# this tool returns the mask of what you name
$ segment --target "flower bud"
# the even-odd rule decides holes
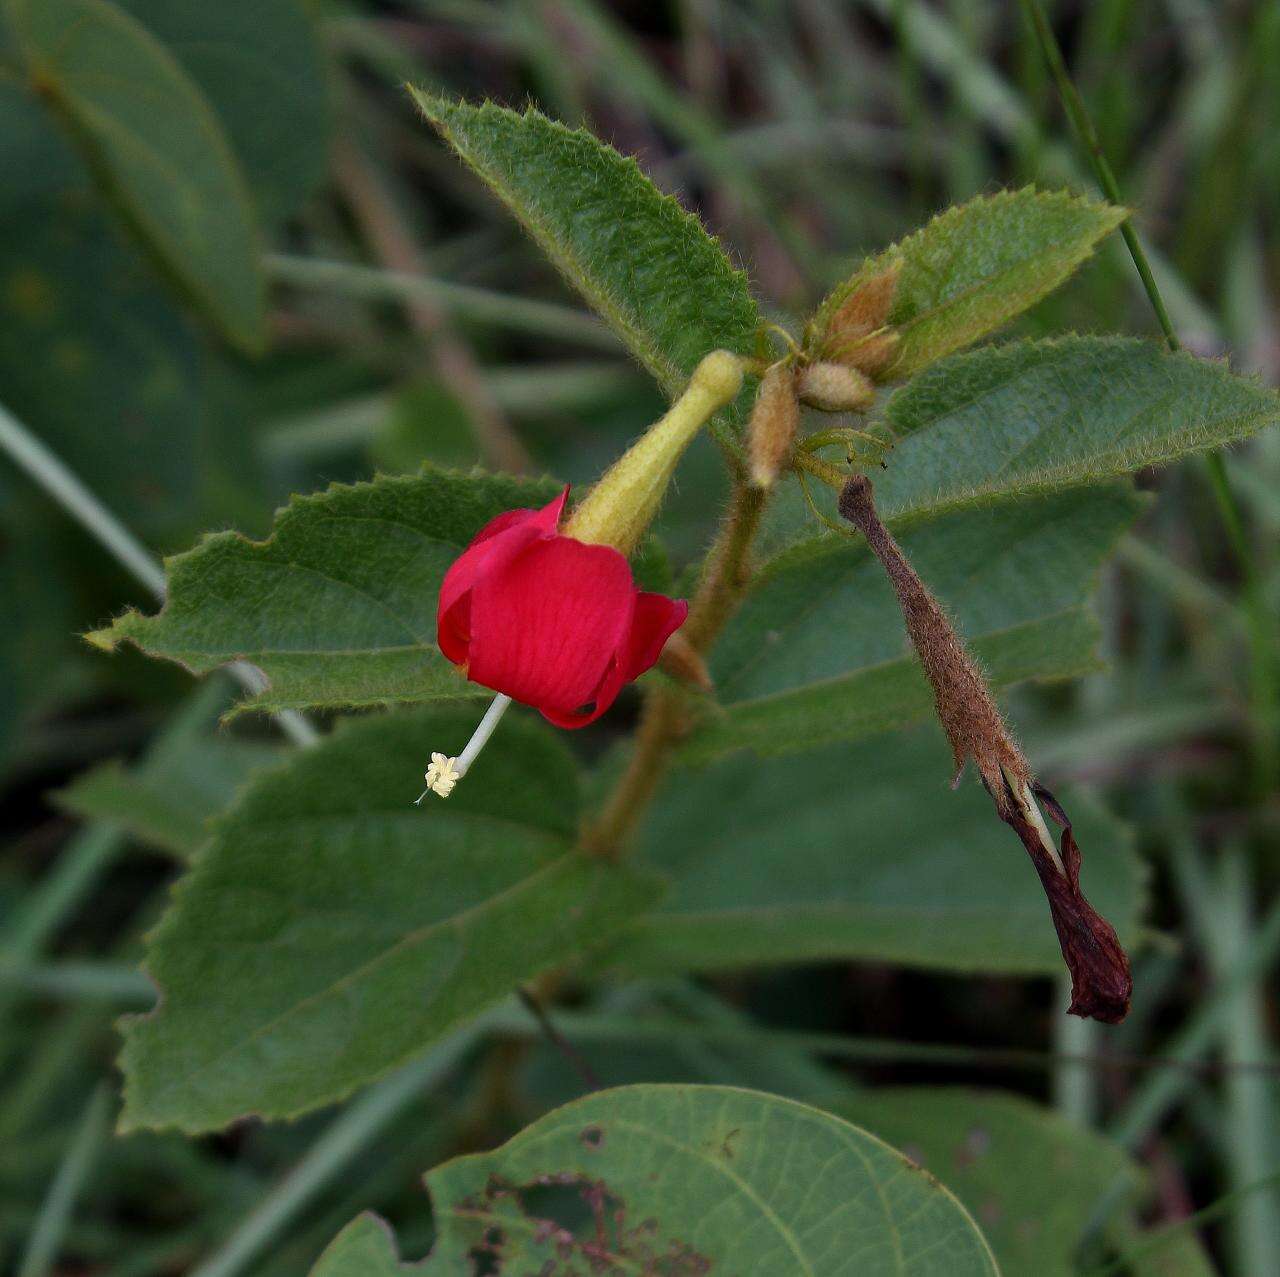
[[[854,282],[843,295],[838,292],[828,299],[817,315],[808,349],[821,361],[840,364],[876,379],[891,366],[900,338],[889,322],[902,263],[895,261],[883,269]]]
[[[864,412],[871,407],[875,398],[875,388],[872,382],[859,371],[836,363],[823,362],[809,365],[802,370],[798,377],[797,388],[800,401],[806,406],[826,412]]]
[[[573,513],[563,530],[567,535],[585,543],[611,545],[625,555],[632,552],[656,514],[678,460],[703,424],[735,399],[741,388],[745,362],[739,357],[721,349],[708,354],[695,369],[684,392],[671,408],[605,473]]]
[[[799,425],[799,407],[796,395],[796,375],[793,368],[785,364],[776,364],[767,371],[761,382],[748,426],[748,443],[752,483],[765,490],[773,484],[790,454]]]

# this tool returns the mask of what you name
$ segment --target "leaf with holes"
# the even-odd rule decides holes
[[[265,287],[259,264],[259,241],[247,184],[223,129],[204,95],[172,54],[141,24],[107,0],[6,0],[8,13],[35,86],[66,123],[110,195],[160,261],[233,343],[255,352],[264,344]]]
[[[671,396],[680,390],[700,359],[716,347],[750,355],[760,317],[744,278],[697,219],[655,188],[634,163],[583,130],[571,130],[531,109],[521,115],[489,103],[476,107],[415,90],[414,97],[426,117],[520,220],[535,241]]]
[[[968,779],[955,793],[947,787],[954,763],[939,730],[931,724],[912,733],[832,746],[765,762],[743,754],[702,769],[680,772],[667,783],[642,830],[640,846],[647,862],[668,876],[671,887],[659,908],[638,922],[611,956],[628,969],[655,972],[748,968],[809,961],[866,960],[953,971],[1056,975],[1062,960],[1039,882],[1016,840],[992,815],[990,800],[977,782]],[[1129,944],[1136,939],[1145,901],[1145,878],[1126,830],[1079,794],[1064,795],[1084,851],[1083,881],[1088,896]]]
[[[457,1158],[425,1176],[433,1203],[437,1238],[431,1253],[413,1272],[658,1272],[678,1277],[721,1272],[739,1277],[775,1277],[785,1274],[855,1277],[995,1277],[997,1263],[972,1218],[946,1187],[868,1132],[809,1106],[761,1093],[728,1087],[640,1085],[598,1092],[549,1113],[492,1153]],[[398,1262],[392,1235],[366,1215],[347,1227],[313,1269],[312,1277],[396,1277],[411,1270]]]
[[[318,706],[372,706],[490,695],[462,679],[435,644],[437,592],[449,566],[484,523],[509,508],[542,506],[561,490],[558,484],[428,469],[416,476],[379,479],[295,499],[276,517],[270,539],[255,543],[233,533],[212,534],[192,550],[167,561],[168,602],[153,618],[130,612],[88,638],[108,651],[124,639],[200,674],[240,658],[264,670],[270,686],[246,705],[269,710]]]
[[[812,323],[813,338],[820,343],[843,304],[864,281],[896,266],[899,272],[888,321],[900,334],[896,356],[886,375],[904,379],[944,355],[968,345],[1005,324],[1060,285],[1091,255],[1097,243],[1125,220],[1127,210],[1063,192],[1043,192],[1028,188],[981,197],[943,212],[918,231],[869,260],[824,300]]]
[[[374,716],[346,723],[333,735],[256,780],[218,824],[149,941],[146,962],[161,997],[155,1012],[125,1022],[123,1127],[177,1127],[190,1132],[215,1129],[249,1113],[285,1118],[343,1097],[398,1065],[529,978],[612,936],[656,898],[656,880],[625,866],[587,860],[576,851],[577,779],[573,759],[548,728],[511,714],[450,800],[418,808],[411,803],[421,769],[431,750],[459,751],[476,723],[469,709]]]
[[[1225,364],[1174,353],[1147,341],[1109,337],[1069,337],[1061,339],[1013,343],[960,355],[941,363],[893,394],[886,407],[886,421],[903,439],[891,455],[890,467],[876,479],[877,503],[884,516],[974,504],[1010,492],[1053,489],[1105,479],[1241,440],[1280,422],[1280,396],[1256,381],[1233,375]]]
[[[836,740],[850,740],[913,721],[931,712],[933,696],[905,637],[898,602],[879,565],[862,540],[828,535],[796,545],[767,566],[716,648],[710,665],[719,704],[684,746],[685,759],[696,761],[748,746],[762,754],[782,753]],[[1033,678],[1062,678],[1095,668],[1096,623],[1086,603],[1100,565],[1144,503],[1129,487],[1117,485],[1026,500],[1014,499],[900,523],[894,531],[918,572],[949,610],[997,686]]]

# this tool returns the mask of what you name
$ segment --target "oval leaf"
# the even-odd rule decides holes
[[[475,714],[465,709],[361,718],[254,782],[217,826],[148,943],[147,967],[161,994],[156,1011],[125,1022],[125,1128],[175,1126],[191,1132],[218,1128],[248,1113],[285,1118],[340,1098],[399,1064],[539,971],[609,937],[655,898],[655,881],[623,866],[588,860],[574,850],[578,788],[573,760],[542,724],[510,715],[449,801],[414,807],[415,783],[431,750],[459,751],[476,724]]]
[[[1042,192],[1026,188],[981,197],[943,212],[918,231],[865,262],[858,272],[824,299],[811,325],[819,339],[838,308],[861,283],[897,264],[900,272],[888,320],[901,333],[896,358],[886,375],[904,379],[940,357],[968,345],[1005,324],[1061,284],[1091,255],[1096,244],[1124,220],[1127,210],[1063,192]]]
[[[488,102],[479,108],[414,89],[413,96],[426,117],[515,214],[541,248],[670,395],[679,391],[700,359],[716,347],[750,355],[760,318],[745,281],[698,219],[660,192],[634,163],[583,130],[571,130],[531,109],[521,115]]]
[[[265,218],[275,221],[294,212],[323,179],[327,167],[330,124],[327,71],[315,23],[299,0],[217,0],[117,0],[173,53],[213,106],[242,164],[257,206]]]
[[[208,102],[172,54],[137,21],[105,0],[8,0],[9,11],[35,84],[65,118],[110,194],[162,263],[232,342],[254,352],[263,346],[265,293],[256,226],[247,189],[236,159]]]
[[[714,652],[711,667],[721,712],[709,717],[685,745],[685,759],[695,761],[747,746],[762,754],[786,753],[834,740],[852,740],[929,715],[934,698],[905,637],[899,604],[881,568],[861,539],[829,535],[812,539],[779,556],[762,573]],[[1116,486],[950,511],[900,524],[894,531],[920,575],[948,609],[996,686],[1034,678],[1062,678],[1096,669],[1096,624],[1086,603],[1100,565],[1143,504],[1128,486]]]
[[[901,1154],[864,1130],[811,1107],[762,1093],[726,1087],[639,1085],[596,1093],[548,1114],[492,1153],[460,1158],[427,1174],[437,1225],[435,1248],[412,1272],[641,1272],[776,1277],[784,1273],[829,1277],[994,1277],[998,1267],[976,1224],[950,1192]],[[317,1264],[311,1277],[396,1277],[403,1272],[389,1234],[367,1215],[348,1226]]]
[[[276,517],[270,539],[254,543],[234,533],[214,534],[190,551],[166,561],[168,602],[153,618],[130,611],[88,639],[108,651],[124,639],[201,674],[238,658],[250,661],[266,673],[270,686],[246,705],[267,710],[321,706],[362,707],[489,695],[463,679],[436,647],[436,606],[441,580],[452,562],[486,522],[507,509],[544,505],[561,489],[558,484],[428,469],[418,476],[386,478],[296,498]]]
[[[666,785],[643,830],[645,859],[670,877],[671,889],[657,910],[640,921],[612,956],[630,969],[657,972],[743,968],[809,961],[868,960],[963,972],[1057,974],[1062,961],[1038,880],[1014,836],[997,820],[982,786],[969,780],[955,793],[947,788],[955,765],[937,727],[930,725],[910,734],[834,746],[763,764],[747,755],[679,774]],[[1087,893],[1129,944],[1135,940],[1145,897],[1144,877],[1125,830],[1077,794],[1064,795],[1086,854],[1082,877]]]
[[[881,513],[893,514],[979,502],[997,493],[1054,488],[1107,478],[1234,442],[1280,422],[1280,396],[1255,381],[1233,375],[1225,364],[1172,353],[1153,343],[1133,338],[1071,337],[1053,340],[1018,342],[959,355],[934,368],[893,394],[886,408],[888,423],[905,438],[893,452],[888,470],[875,481]]]

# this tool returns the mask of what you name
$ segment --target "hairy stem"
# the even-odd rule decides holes
[[[633,828],[653,797],[670,763],[671,748],[684,732],[687,722],[682,691],[670,685],[657,683],[648,691],[631,759],[600,812],[583,834],[583,848],[588,854],[606,858],[619,856]],[[706,654],[739,604],[750,577],[749,554],[766,501],[765,491],[740,480],[706,566],[682,633],[697,653]]]

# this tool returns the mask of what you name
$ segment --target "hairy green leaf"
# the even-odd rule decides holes
[[[107,0],[6,0],[9,14],[36,88],[56,109],[86,153],[102,183],[160,261],[233,343],[254,351],[264,343],[265,283],[259,267],[258,237],[246,183],[219,121],[202,93],[171,53],[142,25]]]
[[[614,955],[626,967],[657,971],[707,970],[820,960],[863,959],[958,971],[1048,974],[1061,971],[1061,954],[1039,882],[1017,839],[998,820],[981,785],[969,779],[954,793],[947,786],[955,766],[939,729],[929,724],[910,734],[835,746],[763,763],[745,754],[674,776],[666,785],[644,828],[641,845],[648,861],[671,876],[672,888],[658,910],[641,921]],[[1069,790],[1059,795],[1073,819],[1084,858],[1083,881],[1088,897],[1128,944],[1135,939],[1143,897],[1143,879],[1123,828]]]
[[[216,0],[115,0],[167,46],[212,104],[244,169],[254,199],[263,216],[273,221],[293,213],[322,180],[327,166],[330,121],[326,69],[315,23],[300,0]]]
[[[947,1189],[867,1131],[804,1104],[731,1087],[639,1085],[596,1093],[547,1114],[494,1152],[455,1159],[426,1175],[438,1225],[435,1247],[416,1273],[604,1271],[760,1275],[963,1277],[997,1274],[995,1259],[973,1220]],[[311,1277],[394,1277],[402,1272],[389,1234],[367,1215],[351,1224],[323,1256]]]
[[[762,754],[781,753],[839,739],[852,739],[912,721],[930,712],[933,696],[905,637],[898,602],[879,564],[863,541],[829,534],[801,544],[779,556],[766,569],[714,652],[711,668],[720,704],[685,746],[685,757],[694,761],[747,745]],[[1141,499],[1126,487],[1118,485],[942,513],[894,529],[916,570],[948,609],[995,684],[1075,675],[1095,667],[1096,625],[1085,603],[1100,564],[1141,507]]]
[[[216,827],[148,944],[147,967],[161,994],[157,1010],[125,1022],[123,1126],[212,1130],[248,1113],[285,1118],[338,1099],[402,1062],[539,971],[607,938],[654,899],[655,880],[622,866],[587,860],[572,848],[578,814],[574,761],[548,728],[511,714],[450,800],[413,806],[419,775],[431,751],[458,752],[476,723],[469,709],[379,715],[358,720],[254,782]]]
[[[700,359],[716,347],[750,355],[760,318],[745,281],[698,219],[656,189],[634,162],[583,130],[571,130],[531,109],[521,115],[489,103],[475,107],[416,90],[413,96],[426,117],[508,206],[547,255],[670,395],[679,391]]]
[[[888,1141],[948,1186],[981,1224],[1005,1277],[1075,1277],[1080,1271],[1077,1252],[1093,1216],[1102,1187],[1119,1179],[1136,1186],[1136,1171],[1122,1150],[1096,1133],[1074,1126],[1058,1115],[1019,1096],[960,1088],[877,1087],[835,1104],[831,1110]]]
[[[1122,338],[1070,337],[989,348],[950,358],[897,391],[887,403],[886,420],[903,439],[875,484],[882,515],[969,504],[999,493],[1054,488],[1095,481],[1237,441],[1280,421],[1280,396],[1256,382],[1233,375],[1225,364],[1169,352],[1151,342]]]
[[[211,535],[190,551],[167,560],[168,602],[156,617],[129,612],[89,639],[108,650],[123,639],[201,673],[239,658],[263,669],[271,685],[246,705],[264,709],[317,706],[370,706],[488,695],[464,680],[435,647],[437,597],[444,572],[485,522],[507,509],[543,505],[559,491],[555,483],[426,469],[420,476],[382,478],[351,486],[334,485],[321,494],[296,498],[276,516],[270,539],[254,543],[232,532]]]
[[[403,1277],[422,1272],[422,1264],[400,1262],[393,1232],[384,1221],[372,1214],[363,1214],[348,1224],[327,1248],[311,1272],[311,1277]]]
[[[826,297],[815,316],[814,329],[823,333],[841,304],[867,279],[897,264],[900,272],[888,322],[899,330],[901,340],[888,375],[905,378],[944,355],[968,345],[1000,327],[1064,282],[1092,253],[1096,244],[1123,221],[1128,211],[1064,192],[1042,192],[1027,188],[980,197],[940,214],[917,232],[866,261],[857,273]]]

